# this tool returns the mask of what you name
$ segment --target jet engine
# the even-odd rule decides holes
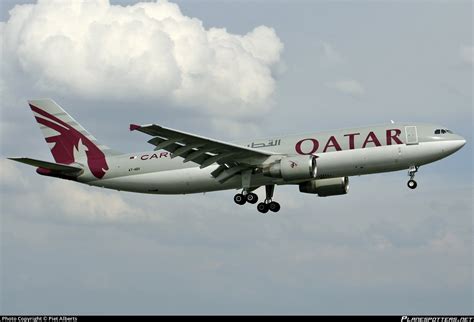
[[[300,184],[299,187],[300,192],[307,193],[317,194],[321,197],[339,195],[347,194],[349,187],[349,181],[348,177],[339,177],[337,178],[311,180]]]
[[[282,178],[286,181],[298,180],[311,179],[315,178],[317,173],[316,161],[316,157],[311,155],[298,155],[296,156],[291,156],[285,157],[271,164],[267,167],[263,168],[263,175],[276,178]]]

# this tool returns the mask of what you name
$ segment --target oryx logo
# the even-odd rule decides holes
[[[298,166],[298,164],[294,161],[289,160],[290,166],[292,168],[294,168]]]
[[[65,122],[54,116],[44,111],[37,107],[30,104],[32,111],[36,113],[35,118],[37,122],[59,133],[58,135],[54,135],[46,138],[46,142],[53,144],[51,151],[56,162],[65,164],[69,164],[75,162],[74,154],[80,150],[84,150],[87,160],[88,166],[92,174],[97,178],[102,178],[109,168],[104,154],[97,146],[84,135]]]

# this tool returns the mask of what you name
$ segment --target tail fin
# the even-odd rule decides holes
[[[88,166],[93,175],[98,178],[102,178],[108,169],[106,156],[118,154],[104,145],[100,145],[98,141],[56,103],[50,99],[38,99],[28,101],[30,107],[50,148],[55,161],[62,164],[70,164],[76,162],[83,162],[87,161]]]

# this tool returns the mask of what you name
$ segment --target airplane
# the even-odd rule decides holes
[[[418,123],[396,123],[340,130],[228,142],[213,139],[153,124],[142,125],[130,124],[130,131],[138,131],[150,136],[148,142],[154,146],[152,151],[133,153],[122,153],[103,145],[56,103],[50,99],[37,99],[27,101],[56,162],[43,161],[24,157],[9,159],[37,167],[36,172],[41,175],[76,181],[84,184],[122,191],[153,194],[186,194],[235,189],[240,190],[234,197],[234,202],[239,205],[258,203],[258,196],[253,191],[265,185],[265,199],[256,206],[260,213],[279,212],[280,204],[273,200],[275,185],[297,185],[300,192],[325,197],[348,194],[349,177],[370,174],[403,170],[408,170],[409,179],[407,184],[410,189],[416,189],[415,175],[421,166],[441,159],[456,152],[465,145],[466,140],[443,126]]]

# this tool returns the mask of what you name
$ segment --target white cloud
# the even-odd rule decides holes
[[[355,80],[341,80],[339,81],[326,83],[326,86],[330,88],[334,89],[344,94],[350,95],[356,97],[360,97],[364,95],[365,93],[365,89],[361,83],[359,81]]]
[[[5,56],[4,63],[16,67],[40,89],[75,94],[82,97],[122,99],[132,98],[153,99],[161,98],[188,107],[199,106],[208,112],[230,115],[243,115],[249,112],[255,113],[268,111],[275,86],[272,70],[279,64],[283,45],[273,29],[265,26],[260,26],[244,35],[233,34],[222,28],[205,29],[200,19],[184,16],[178,5],[164,1],[153,3],[139,3],[129,6],[111,5],[108,0],[80,1],[39,0],[37,4],[17,5],[10,12],[10,18],[1,28]]]
[[[461,46],[460,51],[460,57],[463,63],[468,64],[466,65],[474,66],[474,46],[470,45],[472,46]]]

